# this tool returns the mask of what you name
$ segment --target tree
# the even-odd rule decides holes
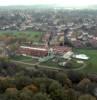
[[[32,91],[31,91],[27,89],[26,90],[25,92],[24,88],[21,92],[20,90],[19,99],[22,100],[32,100],[33,95]]]
[[[51,100],[51,99],[47,94],[43,93],[40,92],[40,93],[35,94],[33,98],[31,99],[34,100]]]
[[[30,85],[29,85],[25,87],[24,88],[25,92],[27,90],[33,91],[31,92],[35,93],[39,91],[39,89],[36,85],[32,84]]]
[[[85,78],[79,82],[77,86],[77,89],[83,91],[84,93],[87,89],[86,88],[90,83],[91,85],[91,81],[87,78]]]
[[[80,100],[96,100],[96,98],[94,96],[87,94],[83,95],[82,95],[77,99]]]
[[[72,84],[70,80],[68,78],[66,74],[62,72],[57,72],[59,73],[56,73],[55,79],[60,82],[63,86],[66,84],[69,86],[73,85]]]
[[[78,93],[74,90],[71,88],[67,90],[66,89],[64,93],[65,95],[64,99],[65,97],[65,100],[79,100],[77,99],[78,97]]]
[[[53,80],[48,78],[36,78],[33,83],[40,88],[38,89],[43,92],[47,92],[50,84],[51,84]]]
[[[73,71],[69,71],[68,74],[69,79],[74,83],[79,83],[84,77],[85,76],[81,73]]]
[[[14,43],[13,43],[8,46],[8,50],[9,56],[15,56],[17,49],[18,51],[19,45],[20,44]]]
[[[19,91],[15,88],[7,88],[5,92],[6,100],[18,100],[18,95]]]
[[[79,82],[78,86],[81,87],[90,83],[91,83],[91,80],[87,78],[85,78]]]
[[[95,83],[91,82],[93,83],[88,83],[86,87],[83,88],[86,90],[86,92],[95,96],[97,96],[97,83]]]
[[[50,97],[54,100],[64,100],[64,91],[62,87],[57,81],[53,81],[50,85],[48,91],[50,95]]]
[[[28,85],[32,83],[32,79],[30,77],[26,76],[16,76],[15,78],[15,82],[17,89],[21,89]]]
[[[6,89],[11,87],[15,87],[16,86],[12,83],[11,79],[10,79],[6,77],[6,78],[1,77],[0,80],[0,90],[1,94],[3,91],[4,93]]]

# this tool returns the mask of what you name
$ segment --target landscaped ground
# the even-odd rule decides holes
[[[40,63],[40,65],[43,65],[51,67],[59,67],[58,63],[53,61],[52,60],[51,58],[50,60],[49,60],[45,62]]]
[[[34,64],[38,62],[38,60],[31,57],[21,56],[16,56],[10,59],[12,59],[18,61],[20,61],[26,63],[30,63]]]
[[[42,32],[32,31],[0,31],[0,36],[6,34],[10,35],[14,35],[19,38],[22,37],[23,38],[24,37],[28,39],[29,40],[34,40],[32,41],[37,42],[41,41],[41,37],[43,33]]]
[[[52,61],[52,59],[49,60],[44,62],[39,63],[39,62],[38,59],[32,58],[33,57],[21,56],[16,56],[10,59],[13,59],[11,60],[20,61],[26,63],[33,64],[38,63],[41,65],[51,67],[59,67],[58,63],[56,61]]]
[[[76,49],[75,52],[86,54],[89,58],[90,57],[91,58],[87,61],[85,61],[86,67],[78,71],[81,71],[79,72],[90,73],[97,73],[97,50],[93,50],[83,49]],[[38,60],[34,59],[31,57],[19,56],[15,56],[17,57],[12,58],[13,60],[20,61],[27,63],[32,63],[33,64],[38,63]],[[41,63],[40,64],[40,65],[52,67],[60,67],[56,61],[52,61],[52,59],[45,62]],[[74,68],[78,68],[76,64],[73,62],[74,64]]]
[[[90,56],[90,58],[87,62],[86,60],[87,66],[86,68],[81,70],[81,72],[92,73],[97,73],[97,50],[93,50],[83,49],[76,49],[75,52],[86,54],[89,58]]]
[[[73,69],[81,68],[84,64],[78,63],[77,64],[77,59],[71,59],[67,64],[65,67],[68,69],[74,70]]]

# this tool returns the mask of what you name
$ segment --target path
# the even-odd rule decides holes
[[[60,68],[54,68],[53,66],[51,67],[44,65],[39,65],[39,62],[34,64],[22,62],[22,61],[11,60],[11,62],[13,62],[17,64],[18,62],[18,64],[22,64],[29,65],[29,66],[23,68],[29,69],[33,69],[40,68],[46,69],[59,70],[64,70]],[[33,67],[28,67],[31,66]]]
[[[36,64],[26,63],[21,61],[11,60],[13,62],[17,64],[17,63],[20,64],[29,65],[27,67],[23,67],[30,70],[31,69],[41,68],[46,69],[59,70],[65,70],[70,71],[68,70],[78,71],[83,69],[86,68],[86,63],[84,63],[82,67],[73,69],[69,69],[63,68],[65,69],[61,68],[56,68],[52,66],[50,67],[46,65],[39,65],[39,62],[35,63]],[[33,67],[28,67],[31,66]]]

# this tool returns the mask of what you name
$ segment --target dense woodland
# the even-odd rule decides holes
[[[23,68],[19,65],[13,64],[9,59],[5,58],[0,58],[0,100],[96,100],[97,98],[97,83],[95,79],[91,77],[91,76],[76,72],[71,71],[67,72],[61,71],[57,71],[42,69],[43,70],[39,69],[29,70]]]

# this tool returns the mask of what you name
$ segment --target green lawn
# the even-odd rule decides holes
[[[76,52],[85,54],[89,57],[91,58],[87,61],[86,60],[87,66],[85,69],[81,70],[82,72],[91,73],[97,73],[97,50],[85,49],[75,49],[75,53]]]
[[[58,63],[51,61],[53,60],[48,60],[48,61],[40,63],[40,65],[43,65],[51,67],[59,67]]]
[[[18,37],[22,37],[25,36],[28,40],[32,40],[36,42],[40,41],[41,39],[41,37],[43,33],[42,32],[30,31],[23,31],[21,32],[17,32],[16,36]]]
[[[67,65],[68,68],[69,66],[69,69],[74,69],[79,68],[83,66],[83,64],[77,63],[77,60],[75,59],[73,59],[69,61]]]
[[[27,56],[15,56],[10,59],[12,59],[17,61],[21,61],[25,63],[30,63],[34,64],[38,62],[39,62],[38,59]],[[51,58],[50,60],[43,62],[40,63],[40,65],[43,65],[51,67],[59,67],[58,63],[54,61],[53,62]]]
[[[6,35],[4,34],[13,35],[17,37],[17,38],[24,37],[29,40],[32,40],[36,42],[41,41],[41,38],[43,33],[42,32],[34,31],[12,31],[8,30],[10,31],[0,31],[0,35]]]
[[[21,61],[27,63],[33,63],[33,64],[38,62],[38,59],[35,59],[31,57],[23,56],[16,56],[12,58],[10,58],[17,61]]]

